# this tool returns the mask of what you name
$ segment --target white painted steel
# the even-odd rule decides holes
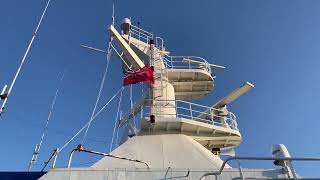
[[[291,157],[289,152],[285,145],[281,144],[277,144],[272,147],[272,156],[276,158],[289,158]],[[274,163],[276,165],[284,167],[288,172],[289,177],[292,178],[297,178],[292,162],[289,160],[275,160]]]
[[[165,168],[138,169],[126,168],[113,168],[109,169],[101,168],[72,168],[68,169],[64,168],[58,168],[50,170],[47,174],[40,178],[40,180],[94,180],[148,180],[164,180],[166,179],[197,180],[206,173],[208,173],[217,170],[215,169],[193,169],[171,168],[167,167]],[[286,179],[284,172],[280,169],[253,169],[241,168],[244,177],[246,177],[249,179]],[[232,169],[225,169],[221,175],[213,176],[206,177],[206,180],[228,180],[241,179],[239,176],[239,171],[237,167]]]
[[[58,148],[56,149],[55,149],[54,162],[53,160],[52,168],[55,168],[56,163],[58,156],[59,148]]]
[[[123,33],[128,34],[129,33],[131,24],[131,20],[129,18],[125,18],[122,20],[121,29],[123,32]]]
[[[141,160],[147,163],[151,167],[146,169],[145,164],[119,159],[104,157],[90,168],[53,169],[41,178],[46,180],[57,179],[71,180],[76,179],[150,179],[198,179],[205,174],[211,175],[215,169],[220,175],[209,179],[235,179],[244,177],[265,179],[278,178],[285,178],[287,173],[282,170],[230,168],[228,164],[222,174],[218,172],[219,168],[224,167],[225,163],[219,157],[211,152],[211,148],[232,149],[241,143],[241,135],[238,129],[235,114],[226,110],[226,105],[230,103],[253,87],[252,83],[246,83],[210,108],[205,106],[185,101],[177,100],[177,96],[181,99],[195,99],[205,96],[213,90],[213,80],[215,76],[211,74],[211,69],[224,69],[224,67],[210,64],[203,58],[187,56],[174,57],[164,56],[170,54],[164,50],[162,39],[156,37],[156,46],[149,44],[149,40],[154,39],[152,34],[140,28],[129,24],[130,31],[128,35],[121,35],[111,26],[110,31],[116,38],[124,53],[124,59],[136,68],[141,68],[147,63],[155,67],[155,84],[150,87],[150,94],[137,103],[128,114],[136,115],[142,109],[141,118],[145,117],[141,123],[141,131],[137,134],[135,129],[126,122],[133,117],[127,115],[123,116],[122,123],[127,125],[122,144],[109,154],[120,157]],[[155,123],[150,123],[148,115],[156,115]],[[129,136],[131,130],[137,135]],[[158,46],[157,38],[160,42]]]
[[[175,91],[173,86],[168,80],[165,76],[165,66],[162,60],[162,56],[159,54],[157,54],[154,45],[151,45],[151,49],[150,54],[152,65],[154,66],[155,82],[151,89],[152,91],[152,103],[150,108],[151,110],[150,111],[152,115],[156,115],[156,119],[158,117],[176,117]]]
[[[141,134],[149,134],[147,135],[156,134],[175,134],[177,133],[186,135],[190,137],[202,145],[206,148],[211,151],[213,147],[217,148],[226,149],[234,148],[240,144],[242,140],[240,132],[236,129],[233,129],[221,123],[211,123],[203,121],[199,121],[193,120],[186,118],[181,117],[177,118],[169,118],[159,117],[154,124],[150,124],[149,119],[142,120],[141,125]]]
[[[225,111],[228,112],[226,108],[226,104],[227,105],[235,100],[250,90],[255,86],[249,82],[245,82],[243,85],[236,89],[219,101],[212,106],[212,108],[220,109]],[[206,118],[207,114],[210,110],[211,109],[208,109],[198,116],[198,118]]]
[[[175,98],[181,100],[189,100],[198,99],[204,97],[210,93],[214,88],[214,80],[212,76],[207,70],[201,69],[172,69],[168,68],[170,69],[166,69],[166,75],[170,83],[174,86],[175,92]]]
[[[8,85],[5,85],[2,90],[0,95],[3,95],[5,93],[7,86]]]
[[[232,102],[253,88],[254,88],[254,85],[253,84],[249,82],[245,82],[243,85],[233,91],[228,95],[221,100],[212,107],[222,107]]]
[[[129,59],[131,64],[132,64],[135,69],[139,69],[144,67],[145,65],[132,49],[130,47],[119,33],[114,27],[113,25],[110,25],[109,30],[111,34],[115,39],[119,45],[122,49],[126,57],[127,58]]]
[[[190,168],[188,169],[197,168],[206,168],[204,169],[213,168],[217,168],[221,166],[223,162],[219,157],[214,155],[204,147],[190,137],[185,135],[179,134],[161,134],[157,135],[140,135],[130,138],[116,149],[112,152],[110,154],[121,157],[125,157],[127,158],[141,160],[147,163],[150,168],[165,168],[169,167],[174,168]],[[94,168],[145,168],[144,164],[129,161],[107,157],[103,157],[103,158],[92,166]]]
[[[205,65],[207,64],[205,64],[202,62],[201,62],[194,60],[185,58],[185,59],[182,60],[182,62],[193,64],[194,64],[203,65],[201,64]],[[222,70],[226,68],[223,66],[212,64],[208,64],[208,66],[212,69]]]

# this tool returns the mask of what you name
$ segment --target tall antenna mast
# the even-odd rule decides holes
[[[43,130],[42,137],[41,135],[40,143],[35,145],[35,148],[30,161],[28,169],[30,171],[32,167],[33,164],[36,163],[37,158],[39,154],[41,147],[42,144],[47,131],[50,119],[51,119],[55,104],[56,100],[62,85],[63,80],[65,73],[65,71],[64,71],[61,76],[59,84],[57,89],[55,95],[51,104],[51,108],[50,108],[49,112],[44,129]]]
[[[26,59],[30,49],[33,43],[38,31],[44,17],[46,13],[48,7],[51,1],[52,0],[48,0],[46,5],[44,9],[41,17],[38,23],[34,33],[25,53],[22,59],[19,67],[17,71],[11,84],[7,93],[5,92],[7,85],[5,85],[1,94],[0,95],[0,99],[4,100],[3,101],[0,110],[0,117],[3,112],[4,108],[9,96],[10,96],[12,90],[18,76],[19,75],[23,65]]]
[[[115,15],[114,17],[115,11],[115,5],[114,0],[113,0],[112,9],[112,25],[114,25],[115,21]]]

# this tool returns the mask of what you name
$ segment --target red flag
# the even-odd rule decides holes
[[[137,70],[131,71],[127,71],[125,74],[124,80],[123,83],[124,86],[131,84],[135,84],[143,81],[148,83],[149,84],[154,84],[154,75],[153,70],[148,66],[146,66],[142,68]]]

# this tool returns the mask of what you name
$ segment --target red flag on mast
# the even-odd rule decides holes
[[[132,71],[129,71],[125,72],[125,78],[124,76],[123,86],[125,86],[131,84],[135,84],[141,82],[147,82],[149,84],[154,84],[154,74],[152,68],[146,65],[146,66],[140,69]]]

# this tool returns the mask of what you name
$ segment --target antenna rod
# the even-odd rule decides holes
[[[51,1],[52,0],[48,0],[44,10],[36,28],[31,40],[24,55],[22,59],[19,67],[9,88],[8,92],[7,92],[3,102],[0,109],[0,117],[3,112],[4,108],[8,98],[10,95],[16,80],[26,59],[30,49],[36,36],[43,19],[46,13],[48,7]]]
[[[50,119],[51,119],[52,113],[53,112],[56,100],[62,85],[63,80],[65,73],[65,71],[64,71],[60,79],[60,81],[54,97],[49,112],[43,132],[41,137],[40,142],[39,144],[36,144],[34,151],[32,155],[32,157],[30,161],[28,171],[30,171],[32,167],[33,164],[36,163],[37,158],[41,148],[41,146],[43,142],[45,135],[47,131]]]
[[[95,51],[103,53],[108,53],[106,51],[96,48],[84,45],[80,45],[81,47],[89,49]]]
[[[114,27],[115,21],[115,0],[113,0],[112,7],[112,24]]]

